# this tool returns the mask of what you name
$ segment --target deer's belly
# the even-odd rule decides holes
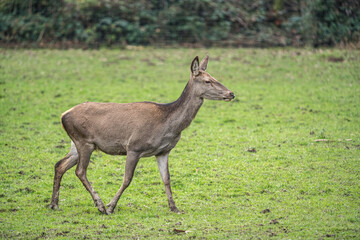
[[[156,148],[150,148],[141,152],[140,157],[148,157],[160,155],[167,153],[176,146],[176,144],[168,143],[163,145],[162,145]]]
[[[175,147],[180,138],[180,135],[175,137],[168,135],[170,136],[165,136],[160,139],[162,140],[153,139],[149,139],[146,141],[142,140],[134,141],[136,142],[131,142],[128,146],[124,146],[120,141],[110,142],[106,142],[100,141],[95,143],[98,149],[99,149],[105,153],[112,155],[127,155],[127,150],[137,152],[140,154],[140,157],[147,157],[165,154]]]
[[[116,143],[106,144],[98,143],[96,144],[97,148],[104,152],[105,153],[112,155],[126,155],[127,151],[126,150],[122,145],[123,144],[118,143],[114,142]]]
[[[142,150],[140,156],[143,157],[147,157],[160,155],[165,154],[172,150],[176,145],[180,138],[180,135],[176,137],[164,137],[160,140],[162,141],[157,141],[149,142],[148,147],[143,149]]]

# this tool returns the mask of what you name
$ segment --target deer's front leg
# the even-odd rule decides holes
[[[125,167],[125,172],[124,176],[123,183],[118,191],[114,197],[109,204],[107,204],[108,209],[107,210],[107,214],[111,214],[113,213],[118,201],[125,190],[130,184],[132,180],[134,173],[136,167],[139,160],[139,154],[134,152],[128,152],[127,155]]]
[[[177,208],[174,201],[172,194],[170,182],[170,176],[168,166],[168,159],[170,151],[168,153],[161,155],[156,156],[158,166],[161,176],[162,179],[165,186],[165,190],[168,200],[168,202],[170,210],[177,213],[180,212]]]

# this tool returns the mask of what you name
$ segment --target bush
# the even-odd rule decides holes
[[[181,0],[141,0],[137,1],[127,0],[106,0],[92,1],[34,0],[29,1],[15,0],[3,0],[0,4],[0,42],[13,43],[73,42],[91,46],[121,44],[148,45],[146,44],[199,43],[207,45],[232,42],[238,45],[273,46],[295,45],[299,46],[309,43],[315,45],[332,45],[342,42],[354,41],[359,38],[360,24],[360,8],[358,0],[324,0],[308,1],[259,0],[255,1],[247,0],[240,1],[234,0]]]
[[[346,42],[354,40],[359,37],[360,27],[360,2],[357,0],[317,0],[312,7],[312,15],[316,24],[315,36],[314,41],[314,45],[334,45],[340,42]]]

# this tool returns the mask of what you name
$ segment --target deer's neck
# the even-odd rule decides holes
[[[191,122],[195,117],[203,102],[203,99],[197,96],[196,95],[192,86],[192,83],[189,81],[186,86],[181,95],[175,102],[169,104],[169,113],[167,121],[168,121],[171,130],[179,133],[189,126]]]

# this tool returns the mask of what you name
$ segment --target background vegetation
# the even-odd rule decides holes
[[[270,239],[359,239],[360,211],[359,158],[360,154],[360,54],[356,51],[293,49],[159,49],[137,47],[125,50],[0,50],[0,238],[39,239],[115,239]],[[53,211],[45,207],[51,202],[54,164],[69,151],[70,141],[60,124],[60,114],[73,106],[85,101],[126,102],[149,100],[164,103],[174,101],[181,93],[189,77],[189,65],[195,55],[203,56],[208,52],[210,56],[208,71],[236,94],[237,98],[233,102],[206,101],[192,124],[183,134],[182,138],[170,156],[170,168],[174,197],[178,207],[185,214],[175,214],[169,211],[163,187],[154,157],[141,159],[133,181],[120,200],[114,214],[109,216],[101,215],[94,206],[91,196],[84,188],[72,169],[64,175],[60,195],[60,206],[63,211]],[[113,197],[122,182],[125,158],[94,152],[87,176],[106,204]]]
[[[358,42],[360,34],[360,4],[358,0],[307,0],[303,1],[293,0],[226,0],[141,0],[137,1],[127,0],[70,0],[2,0],[0,4],[0,43],[8,45],[71,47],[75,46],[90,47],[97,47],[101,45],[167,45],[172,44],[208,46],[212,45],[235,46],[301,46],[306,45],[319,46],[324,45],[329,46],[341,43]]]

